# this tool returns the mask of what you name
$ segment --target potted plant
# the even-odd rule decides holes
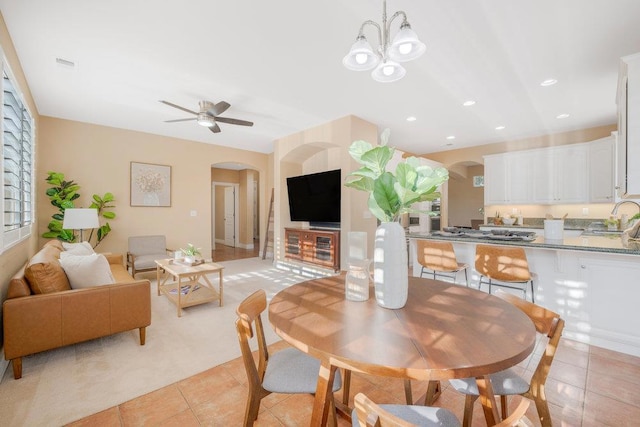
[[[385,170],[396,150],[388,145],[390,132],[387,128],[381,135],[381,145],[375,146],[363,140],[354,141],[349,148],[349,152],[353,159],[362,165],[359,169],[348,175],[345,186],[369,193],[368,207],[372,214],[382,222],[376,231],[375,250],[376,256],[374,260],[374,283],[376,287],[376,298],[379,305],[388,308],[401,308],[406,302],[408,285],[406,240],[404,228],[397,222],[402,214],[419,211],[411,207],[416,203],[435,200],[441,196],[437,188],[448,179],[448,171],[443,168],[434,168],[421,164],[418,158],[410,157],[399,163],[394,172]]]
[[[180,249],[184,255],[185,259],[185,262],[189,263],[193,263],[195,262],[198,255],[201,255],[200,248],[195,247],[193,244],[189,243],[185,249],[182,248]]]

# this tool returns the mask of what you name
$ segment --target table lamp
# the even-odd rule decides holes
[[[93,208],[69,208],[64,211],[63,229],[80,230],[80,241],[83,242],[83,229],[91,229],[99,227],[99,222],[97,209]]]

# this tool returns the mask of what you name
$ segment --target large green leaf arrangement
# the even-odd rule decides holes
[[[424,165],[420,165],[420,160],[415,157],[410,157],[399,163],[393,173],[385,169],[387,165],[394,155],[395,149],[387,144],[391,130],[387,129],[381,134],[381,145],[375,146],[363,140],[354,141],[349,148],[349,153],[362,167],[348,175],[345,186],[370,193],[368,201],[368,206],[372,214],[382,222],[397,221],[401,214],[418,211],[410,207],[416,203],[435,200],[441,196],[437,188],[449,178],[448,171],[444,168],[434,168]]]

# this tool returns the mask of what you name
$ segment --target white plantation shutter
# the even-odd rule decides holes
[[[33,121],[29,112],[26,108],[19,92],[6,70],[3,70],[2,89],[2,139],[3,143],[2,160],[2,170],[4,191],[3,204],[3,229],[0,249],[5,249],[30,234],[33,217],[32,190],[33,166]]]

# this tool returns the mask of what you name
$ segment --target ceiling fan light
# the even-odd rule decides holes
[[[352,46],[348,54],[343,59],[343,64],[347,69],[355,71],[364,71],[372,69],[377,65],[380,59],[378,55],[373,50],[370,44],[363,35],[360,35]]]
[[[379,82],[393,82],[399,80],[405,76],[406,70],[401,65],[396,62],[387,60],[389,61],[382,62],[372,71],[371,75],[373,79]]]
[[[199,113],[197,119],[197,123],[202,126],[205,127],[211,127],[215,125],[215,119],[207,114],[205,113]]]
[[[389,50],[389,57],[395,61],[400,62],[406,62],[420,57],[426,50],[426,45],[419,40],[416,33],[413,31],[408,23],[404,23],[399,31],[396,35]]]

